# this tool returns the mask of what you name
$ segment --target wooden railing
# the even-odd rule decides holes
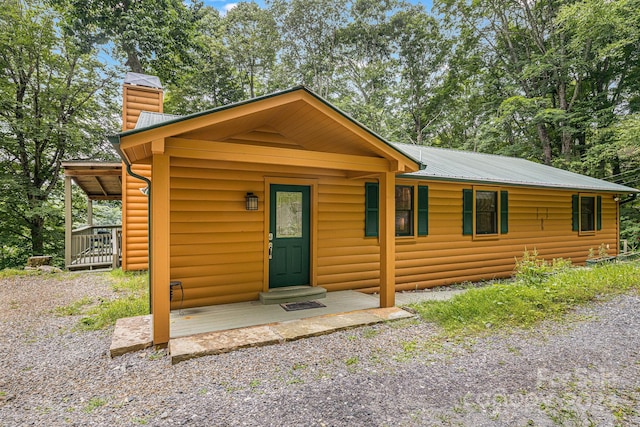
[[[113,226],[89,226],[80,228],[72,231],[71,240],[71,259],[67,261],[67,268],[72,269],[89,269],[103,267],[119,268],[120,264],[122,252],[122,229],[120,225]]]

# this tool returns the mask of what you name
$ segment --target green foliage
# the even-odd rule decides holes
[[[2,239],[2,264],[21,263],[29,255],[41,255],[46,252],[61,258],[63,239],[63,207],[60,175],[62,159],[78,157],[104,158],[108,150],[104,136],[107,127],[112,125],[114,73],[98,60],[98,51],[82,48],[75,37],[61,37],[60,25],[64,21],[63,15],[37,1],[19,2],[4,2],[0,12],[0,119],[0,219],[3,225],[0,235]]]
[[[83,409],[84,412],[90,413],[96,409],[97,409],[107,404],[107,402],[104,398],[96,397],[92,397],[88,402],[86,406]]]
[[[567,269],[571,267],[571,261],[560,258],[554,259],[550,262],[538,256],[538,251],[534,248],[532,252],[525,250],[522,258],[518,260],[516,257],[515,272],[515,279],[526,284],[532,284],[539,283],[547,279],[550,275]]]
[[[7,268],[0,270],[0,279],[10,278],[17,276],[35,276],[43,274],[40,271],[32,270],[16,269]]]
[[[499,329],[517,327],[530,327],[547,318],[556,318],[581,304],[623,293],[633,289],[640,290],[640,262],[606,264],[589,269],[577,268],[565,269],[541,281],[529,282],[518,280],[512,283],[500,283],[484,288],[472,289],[445,302],[427,302],[411,306],[426,320],[436,322],[451,334],[470,333],[480,333],[489,329]]]
[[[85,306],[89,305],[93,302],[91,298],[85,297],[66,306],[58,307],[55,308],[54,311],[58,316],[72,316],[82,314]]]
[[[114,291],[118,294],[118,297],[112,300],[101,300],[98,305],[91,308],[86,312],[86,316],[80,319],[80,328],[88,330],[96,330],[103,329],[112,325],[120,318],[131,317],[149,314],[148,276],[146,273],[126,272],[119,270],[114,270],[111,272],[112,286]]]

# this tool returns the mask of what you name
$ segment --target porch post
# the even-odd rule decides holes
[[[93,227],[93,203],[91,199],[87,197],[87,225],[91,227]],[[93,231],[92,229],[92,233],[93,235]]]
[[[69,267],[71,263],[72,227],[72,197],[71,180],[71,176],[65,176],[65,267]]]
[[[380,253],[380,307],[393,307],[395,304],[395,174],[392,172],[381,173],[379,186],[380,200],[380,223],[379,227]]]
[[[153,345],[162,345],[168,343],[170,336],[170,295],[169,291],[170,275],[170,252],[169,248],[170,240],[169,236],[170,232],[169,202],[170,192],[170,167],[169,156],[164,154],[164,150],[154,150],[152,160],[152,183],[150,195],[151,199],[151,220],[149,226],[149,235],[151,240],[149,261],[152,284],[150,297],[151,301],[153,324]]]

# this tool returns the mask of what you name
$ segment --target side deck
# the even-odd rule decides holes
[[[122,227],[119,225],[111,226],[89,226],[80,228],[72,231],[70,257],[66,261],[66,268],[70,270],[88,270],[106,268],[119,268],[121,264],[122,254]]]

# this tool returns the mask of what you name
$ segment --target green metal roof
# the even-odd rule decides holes
[[[425,169],[405,175],[427,179],[454,181],[461,181],[486,184],[496,184],[533,187],[545,187],[563,189],[621,193],[639,193],[640,191],[636,189],[522,159],[496,155],[430,147],[395,143],[397,148],[426,165]]]
[[[141,111],[135,126],[135,129],[145,128],[154,126],[162,123],[181,118],[183,116],[170,114],[144,111]]]

